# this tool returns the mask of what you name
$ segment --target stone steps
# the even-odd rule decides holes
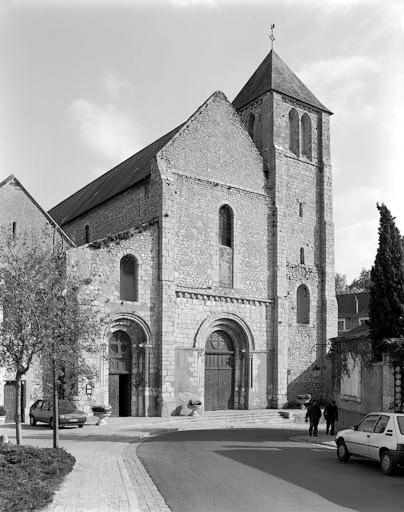
[[[288,415],[282,414],[283,411],[274,409],[266,409],[264,410],[239,410],[217,411],[207,411],[193,417],[185,416],[167,418],[167,423],[173,423],[182,422],[188,418],[193,421],[198,421],[198,423],[208,423],[214,425],[220,423],[241,423],[245,424],[268,423],[283,423],[294,419]]]
[[[120,428],[127,429],[139,428],[140,430],[145,429],[179,429],[183,430],[194,429],[214,429],[252,427],[256,426],[263,427],[273,425],[287,427],[295,422],[294,412],[306,414],[302,411],[268,409],[260,410],[240,410],[210,411],[202,412],[198,415],[192,416],[187,415],[177,416],[145,418],[128,418]]]

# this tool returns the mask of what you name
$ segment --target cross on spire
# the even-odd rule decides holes
[[[270,25],[271,33],[269,37],[271,41],[271,50],[273,50],[273,45],[276,38],[275,37],[273,33],[275,26],[275,24]]]

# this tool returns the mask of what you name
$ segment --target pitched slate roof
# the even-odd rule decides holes
[[[341,294],[337,295],[338,311],[338,317],[341,318],[353,316],[364,317],[369,317],[369,292],[360,292],[356,293]],[[356,300],[357,302],[357,310],[356,307]]]
[[[233,101],[233,106],[238,110],[268,91],[275,91],[284,94],[328,113],[331,113],[314,95],[293,72],[280,58],[272,49]]]
[[[51,209],[48,214],[60,225],[64,225],[93,208],[121,193],[140,182],[150,175],[151,162],[158,152],[169,142],[182,126],[180,125],[126,160],[84,187]]]
[[[356,342],[364,341],[368,341],[370,336],[370,330],[368,325],[360,325],[332,339],[333,340],[338,340],[339,342],[358,341]]]

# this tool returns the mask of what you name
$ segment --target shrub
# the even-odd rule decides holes
[[[5,406],[0,406],[0,416],[6,416],[7,414],[7,410],[3,407]]]
[[[39,510],[51,502],[54,493],[67,473],[71,471],[75,463],[75,458],[63,449],[39,448],[23,445],[12,445],[8,443],[0,445],[0,511],[5,512],[22,512]]]
[[[108,405],[96,405],[92,406],[92,410],[93,412],[106,413],[111,412],[112,408],[112,406],[107,404]]]
[[[196,399],[190,399],[188,403],[189,406],[198,406],[202,405],[202,402],[200,400]]]

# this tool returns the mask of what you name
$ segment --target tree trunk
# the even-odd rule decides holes
[[[55,357],[53,357],[52,366],[53,366],[52,370],[53,374],[53,448],[58,448],[59,442],[59,420],[58,399],[57,370]]]
[[[15,416],[14,418],[15,422],[16,434],[16,441],[17,445],[20,445],[22,440],[21,417],[21,376],[17,374],[15,382]]]

